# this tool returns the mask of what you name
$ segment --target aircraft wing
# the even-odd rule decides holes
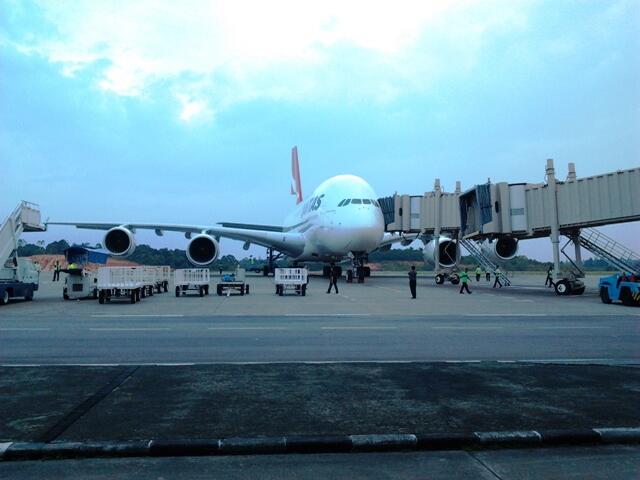
[[[385,233],[378,249],[379,250],[383,251],[387,250],[391,248],[392,244],[400,242],[405,246],[407,246],[411,243],[418,238],[419,234],[412,234],[408,235],[404,234],[399,234]]]
[[[117,223],[68,222],[47,222],[46,225],[59,225],[74,226],[81,229],[106,230],[117,227],[124,227],[134,232],[139,229],[144,230],[153,230],[157,235],[161,236],[167,231],[184,233],[188,239],[193,234],[208,234],[214,237],[223,237],[259,245],[277,250],[289,256],[298,256],[304,249],[305,240],[302,233],[286,231],[281,227],[262,225],[231,223],[222,223],[214,226],[166,224],[128,223],[129,222]]]

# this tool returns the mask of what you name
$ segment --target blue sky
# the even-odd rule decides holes
[[[309,192],[325,178],[344,172],[366,177],[380,196],[398,192],[418,194],[431,189],[436,176],[449,191],[459,179],[465,189],[483,181],[542,182],[545,158],[555,158],[560,177],[565,175],[567,162],[576,162],[579,177],[640,165],[640,10],[638,1],[565,1],[311,2],[211,2],[207,1],[51,2],[1,0],[0,5],[0,216],[7,215],[21,198],[41,203],[44,215],[56,220],[131,221],[208,224],[226,220],[278,224],[295,202],[288,194],[291,145],[299,145],[303,191]],[[43,238],[100,241],[100,233],[56,228]],[[174,234],[163,238],[141,235],[141,240],[157,246],[184,247],[184,239]],[[606,229],[632,246],[640,231],[636,224]],[[549,258],[548,241],[534,241],[521,249],[525,254]],[[240,244],[225,240],[222,253],[241,254]]]

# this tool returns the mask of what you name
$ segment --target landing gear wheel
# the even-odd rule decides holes
[[[602,302],[606,304],[611,304],[612,302],[608,292],[608,288],[606,287],[601,287],[600,290],[600,297]]]
[[[555,283],[555,290],[556,294],[561,295],[570,295],[571,291],[570,283],[565,280],[561,280]]]
[[[69,300],[70,298],[67,292],[67,290],[65,287],[63,290],[63,299],[65,300]]]
[[[304,285],[302,285],[301,295],[304,296],[306,296],[306,284]]]
[[[105,302],[105,293],[104,291],[100,291],[98,295],[98,300],[99,304],[104,304]]]
[[[143,287],[141,290],[141,297],[144,298],[146,297],[146,288]]]
[[[165,282],[164,285],[164,291],[165,293],[168,292],[168,282]]]
[[[209,285],[205,285],[204,289],[205,291],[205,295],[209,295]]]
[[[32,301],[33,299],[34,293],[33,295],[33,290],[32,288],[28,288],[25,294],[25,297],[24,297],[26,301]]]
[[[139,302],[141,297],[140,290],[138,289],[137,288],[135,296],[136,302]]]
[[[135,304],[136,302],[136,296],[137,296],[135,292],[132,292],[131,295],[130,302],[131,304]]]
[[[6,305],[9,301],[10,296],[7,290],[5,290],[0,298],[0,305]]]
[[[456,285],[457,285],[460,283],[460,279],[458,275],[456,274],[454,274],[450,276],[450,280],[451,284]]]
[[[245,292],[248,296],[249,292],[249,287],[248,283],[245,287]]]
[[[635,306],[635,302],[632,296],[631,292],[629,288],[623,288],[620,293],[620,299],[623,305],[628,306]]]
[[[204,288],[205,287],[201,286],[199,288],[199,296],[202,297],[204,296]]]
[[[440,274],[437,274],[435,277],[435,282],[437,285],[441,285],[444,283],[445,279],[444,275]]]
[[[93,291],[93,299],[97,299],[98,297],[98,291],[99,290],[95,289]]]
[[[221,296],[222,294],[222,287],[219,285],[217,285],[216,292],[218,296]]]
[[[585,286],[581,286],[572,291],[572,294],[575,295],[582,295],[584,292],[586,287]]]

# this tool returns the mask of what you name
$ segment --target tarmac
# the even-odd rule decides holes
[[[250,275],[251,295],[176,298],[172,291],[144,299],[139,304],[61,300],[61,285],[44,280],[34,302],[14,302],[0,308],[0,457],[8,461],[0,462],[0,476],[22,478],[45,476],[98,479],[103,472],[133,471],[143,477],[162,477],[166,471],[197,477],[198,472],[215,470],[222,476],[278,478],[288,475],[307,477],[400,478],[424,469],[434,478],[590,478],[606,478],[637,478],[640,463],[638,402],[640,398],[640,310],[601,303],[595,290],[596,278],[587,278],[587,292],[581,297],[559,297],[544,287],[542,275],[514,276],[515,287],[493,289],[484,281],[471,283],[472,295],[460,295],[455,285],[436,286],[431,278],[419,278],[417,300],[410,299],[408,281],[401,277],[372,277],[364,285],[339,283],[340,294],[327,295],[324,279],[312,277],[307,296],[276,296],[273,280]],[[315,445],[314,455],[281,455],[288,445]],[[217,456],[202,458],[146,458],[154,454],[175,455],[177,447],[185,456],[205,452]],[[224,453],[268,453],[272,455],[219,457]],[[372,453],[339,454],[330,452],[360,452],[359,444],[371,447]],[[105,456],[132,456],[145,458],[90,459]],[[39,458],[69,458],[52,462],[32,461]]]

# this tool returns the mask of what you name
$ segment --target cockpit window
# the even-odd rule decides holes
[[[351,203],[354,204],[361,204],[362,202],[362,200],[360,199],[351,199]]]
[[[376,201],[378,200],[372,199],[372,203],[377,207],[379,207],[379,203]]]
[[[363,204],[370,204],[372,203],[370,199],[364,199],[362,200]]]
[[[343,199],[343,200],[339,202],[338,207],[342,207],[344,204],[345,206],[345,204],[347,200],[345,199]]]

